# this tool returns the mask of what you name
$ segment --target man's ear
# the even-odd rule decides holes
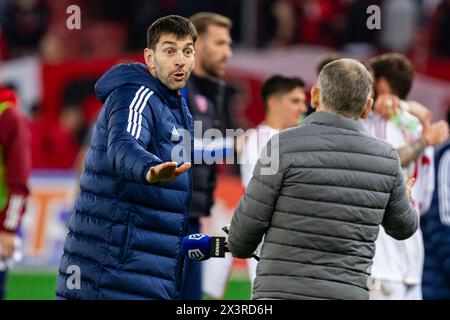
[[[199,35],[195,43],[194,47],[194,51],[197,52],[202,52],[202,51],[204,47],[204,39],[203,41],[204,36],[202,34],[200,37]]]
[[[272,95],[268,97],[266,105],[267,105],[267,111],[274,109],[276,109],[278,105],[278,97],[276,95]]]
[[[373,104],[374,102],[373,98],[369,98],[363,111],[360,117],[362,119],[366,119],[369,115],[372,109]]]
[[[154,52],[152,49],[146,48],[144,50],[144,59],[146,64],[151,72],[154,70]]]
[[[311,106],[313,109],[317,109],[319,107],[320,101],[320,90],[316,85],[312,85],[314,86],[311,89]]]

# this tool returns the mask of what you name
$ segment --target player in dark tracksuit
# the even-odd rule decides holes
[[[226,107],[228,98],[232,93],[232,88],[226,86],[222,79],[225,71],[225,63],[232,56],[230,30],[233,23],[227,18],[216,13],[204,12],[193,15],[190,19],[195,26],[199,36],[196,46],[196,63],[193,73],[185,87],[182,91],[194,120],[201,123],[201,130],[194,132],[202,135],[194,137],[200,140],[208,129],[218,129],[224,134],[226,128],[230,127],[229,113]],[[194,154],[195,164],[192,169],[193,181],[193,190],[192,201],[189,213],[188,234],[201,232],[200,217],[209,216],[214,201],[213,195],[216,184],[216,165],[208,163],[203,160],[212,153],[202,148],[209,144],[204,139],[200,147],[194,142]],[[191,300],[198,300],[202,298],[202,274],[201,263],[187,259],[185,265],[183,279],[182,299]],[[223,159],[229,151],[219,147],[214,153],[214,159]]]

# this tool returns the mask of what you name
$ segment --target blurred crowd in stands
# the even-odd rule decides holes
[[[89,1],[85,0],[0,0],[0,59],[5,60],[39,52],[43,60],[54,61],[66,58],[85,56],[101,56],[114,55],[124,51],[140,50],[144,45],[145,32],[150,23],[160,16],[175,13],[185,16],[201,11],[214,11],[229,17],[234,23],[232,34],[235,45],[246,47],[283,47],[301,43],[324,45],[337,48],[345,48],[354,44],[359,44],[382,51],[396,51],[407,54],[418,45],[426,45],[431,55],[450,56],[450,0],[444,0],[252,0],[223,0],[219,1],[199,0],[130,0],[126,1],[116,0]],[[82,31],[70,32],[64,27],[68,16],[66,12],[67,7],[74,4],[82,8]],[[373,4],[378,5],[382,11],[381,20],[382,28],[376,32],[360,26],[365,26],[368,15],[367,8]]]

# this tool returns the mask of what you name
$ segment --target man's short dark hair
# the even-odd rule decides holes
[[[393,93],[401,99],[406,99],[411,89],[414,78],[414,68],[408,59],[403,55],[396,53],[387,53],[374,58],[369,61],[369,65],[377,82],[380,78],[384,78],[388,83]]]
[[[267,106],[267,102],[270,96],[278,94],[283,94],[288,92],[298,87],[303,88],[305,87],[305,82],[301,79],[297,77],[289,77],[278,75],[274,75],[265,81],[262,87],[261,91],[261,95],[263,99],[265,106]]]
[[[329,63],[339,59],[343,58],[342,56],[336,53],[328,53],[320,60],[316,67],[316,74],[319,75],[321,71],[324,67],[326,65]]]
[[[167,33],[175,35],[177,39],[183,39],[189,36],[191,36],[195,44],[197,37],[197,32],[194,26],[191,21],[186,18],[176,15],[170,15],[159,18],[151,24],[147,31],[147,48],[155,50],[156,46],[162,34]]]
[[[232,27],[232,21],[228,18],[222,15],[216,13],[210,12],[200,12],[191,16],[189,19],[194,25],[199,35],[203,35],[207,30],[208,26],[214,25],[228,29],[230,31]]]

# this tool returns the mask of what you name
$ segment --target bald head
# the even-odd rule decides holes
[[[319,75],[317,85],[320,91],[320,105],[322,109],[328,110],[350,118],[358,119],[366,108],[370,95],[372,87],[372,78],[369,72],[365,66],[356,60],[352,59],[339,59],[325,65]]]

